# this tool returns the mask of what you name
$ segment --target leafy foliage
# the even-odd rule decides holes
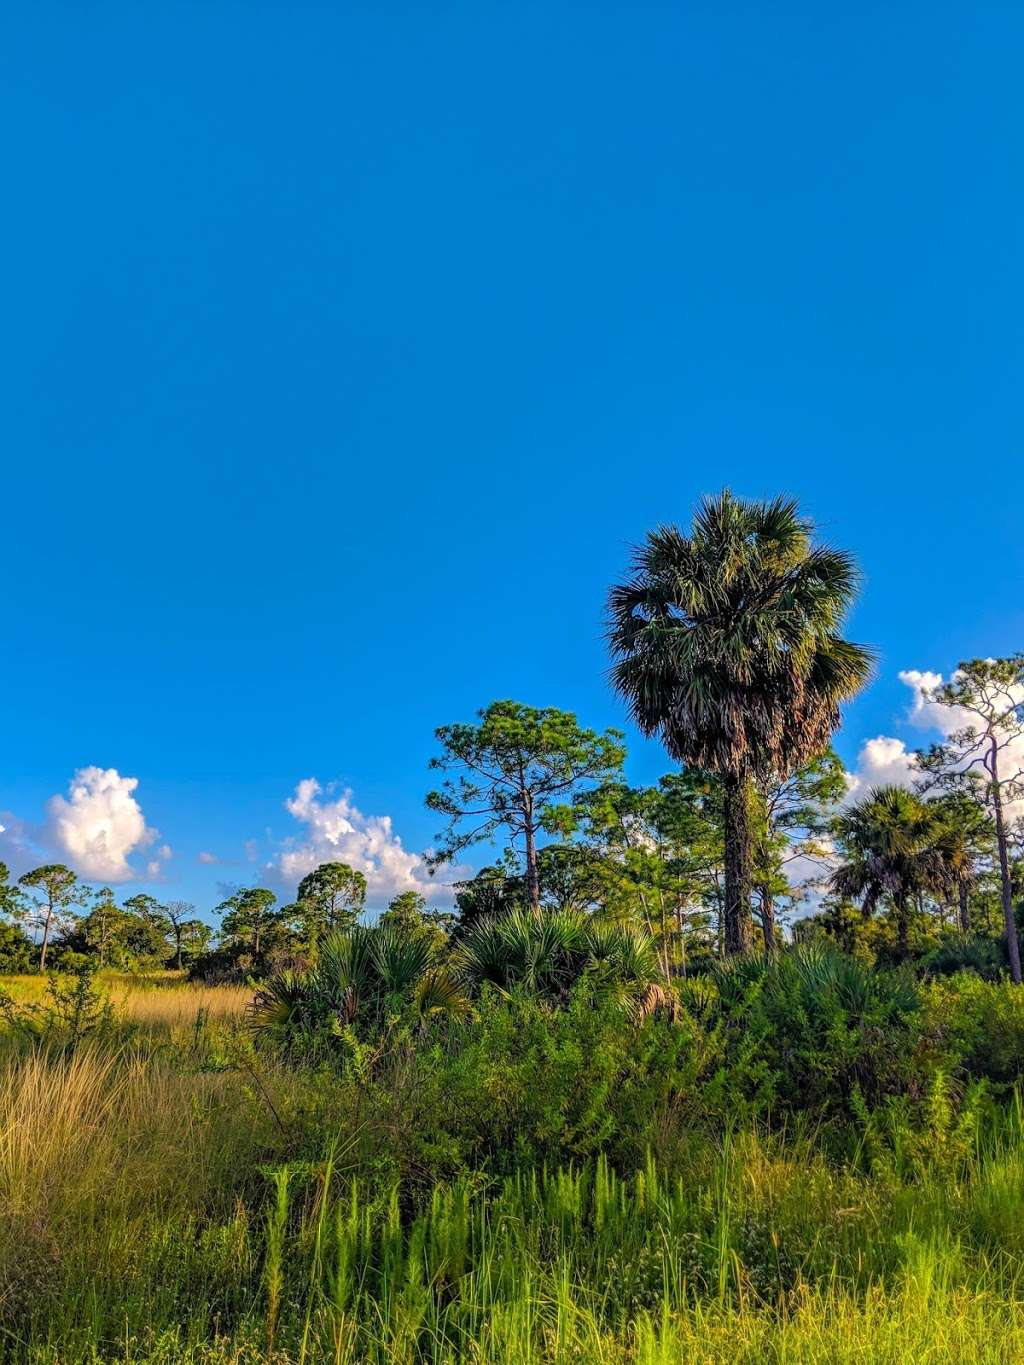
[[[573,714],[552,708],[538,709],[508,700],[494,702],[479,714],[479,723],[441,726],[435,733],[443,752],[431,760],[431,767],[447,774],[442,786],[427,795],[427,806],[449,819],[438,848],[429,858],[433,866],[449,862],[473,844],[493,838],[498,831],[505,831],[510,839],[524,840],[528,898],[535,909],[539,906],[540,891],[537,867],[537,842],[540,831],[569,833],[572,819],[570,798],[582,785],[607,778],[621,768],[624,757],[620,731],[607,730],[603,735],[580,727]]]
[[[404,933],[389,926],[356,926],[347,931],[336,931],[322,945],[315,964],[305,973],[284,972],[274,975],[261,986],[253,1004],[252,1023],[255,1030],[291,1047],[317,1048],[333,1038],[358,1037],[376,1040],[382,1032],[400,1025],[420,1024],[437,1013],[456,1017],[469,1007],[453,978],[437,965],[437,944],[428,936]]]

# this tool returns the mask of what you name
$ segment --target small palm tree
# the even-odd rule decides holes
[[[856,590],[857,574],[851,555],[812,544],[812,527],[792,501],[747,502],[727,492],[701,503],[688,534],[671,525],[653,531],[635,553],[633,578],[611,589],[609,603],[613,682],[643,733],[660,736],[672,756],[686,765],[715,773],[723,783],[725,807],[724,938],[728,954],[751,949],[752,801],[755,783],[780,779],[825,750],[838,723],[840,705],[862,686],[871,668],[869,651],[842,638],[839,629]]]
[[[843,859],[831,878],[833,888],[839,895],[861,900],[864,917],[870,917],[881,900],[889,900],[895,913],[899,955],[908,955],[910,908],[918,895],[946,892],[954,875],[947,829],[939,809],[906,789],[896,786],[880,786],[873,789],[841,818],[836,835]]]
[[[956,897],[958,928],[965,937],[971,931],[970,894],[977,883],[980,863],[985,853],[991,851],[994,843],[994,826],[984,807],[965,793],[951,792],[933,799],[930,804],[935,809],[942,826],[939,843],[948,873],[950,895]]]

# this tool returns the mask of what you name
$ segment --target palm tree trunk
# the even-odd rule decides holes
[[[725,878],[724,899],[724,948],[727,957],[750,952],[752,944],[751,892],[752,888],[752,848],[749,783],[741,778],[729,776],[724,781],[725,846],[724,851]]]
[[[961,879],[958,884],[958,920],[960,932],[966,936],[970,930],[970,919],[968,885],[966,879]]]
[[[897,929],[897,938],[898,954],[901,959],[905,959],[909,954],[909,917],[906,894],[901,893],[895,897],[895,905]]]
[[[776,938],[776,927],[773,895],[768,885],[762,884],[759,888],[759,903],[761,924],[765,950],[770,953],[774,950]]]

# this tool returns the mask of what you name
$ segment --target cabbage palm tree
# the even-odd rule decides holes
[[[833,887],[839,895],[861,900],[863,914],[869,918],[881,899],[891,902],[896,922],[898,950],[902,957],[908,954],[910,909],[914,899],[923,894],[947,892],[955,882],[958,870],[951,856],[952,851],[941,809],[900,786],[881,786],[873,789],[841,818],[836,835],[843,859],[831,878]]]
[[[632,717],[644,734],[660,736],[672,756],[683,764],[715,773],[723,783],[725,810],[724,938],[727,954],[743,953],[751,948],[752,802],[755,785],[779,780],[826,749],[839,720],[839,706],[860,688],[870,671],[870,653],[839,635],[843,619],[856,591],[857,572],[851,555],[812,543],[812,527],[792,500],[744,501],[727,491],[700,504],[688,534],[673,525],[657,528],[635,551],[632,579],[611,589],[608,610],[613,684],[628,704]]]

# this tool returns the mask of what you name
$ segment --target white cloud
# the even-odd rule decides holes
[[[450,898],[450,888],[444,880],[431,878],[421,856],[406,849],[393,830],[390,816],[363,814],[354,804],[349,790],[332,799],[314,778],[299,781],[293,796],[286,801],[286,809],[304,828],[302,834],[285,842],[280,853],[265,869],[269,877],[293,885],[322,862],[341,861],[364,873],[367,879],[367,903],[370,908],[382,907],[398,893],[413,889],[428,898]]]
[[[109,882],[127,881],[139,874],[127,859],[133,852],[152,845],[159,832],[146,826],[142,810],[135,796],[138,778],[122,776],[115,768],[106,769],[90,766],[78,770],[70,783],[68,799],[58,795],[51,798],[47,806],[49,820],[45,838],[60,850],[75,869],[86,879]],[[159,857],[169,857],[170,849],[165,845]],[[153,864],[160,871],[159,859]],[[147,867],[147,875],[154,875]]]
[[[218,857],[213,853],[202,849],[197,855],[197,862],[204,865],[216,865],[219,861]]]
[[[909,788],[913,786],[918,774],[915,756],[901,739],[887,736],[879,736],[865,742],[859,751],[857,766],[849,776],[849,799],[858,799],[873,787],[884,785],[895,785]]]
[[[936,729],[949,733],[949,721],[951,710],[927,699],[927,695],[943,683],[943,675],[934,671],[910,669],[899,671],[898,679],[912,690],[913,698],[907,716],[908,721],[917,728]]]

